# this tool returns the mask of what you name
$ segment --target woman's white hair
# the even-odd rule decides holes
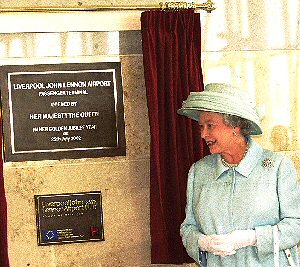
[[[241,129],[241,134],[246,137],[247,136],[251,135],[251,123],[249,120],[242,118],[238,116],[228,114],[224,114],[220,113],[222,116],[225,124],[231,127],[240,127]]]

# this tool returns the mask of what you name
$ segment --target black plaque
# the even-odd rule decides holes
[[[1,97],[2,101],[4,146],[5,150],[4,157],[5,161],[21,161],[51,159],[76,158],[126,155],[123,94],[120,62],[99,62],[82,64],[76,63],[15,66],[2,66],[0,73]]]
[[[35,195],[36,216],[37,228],[37,239],[39,245],[44,245],[92,241],[104,241],[103,216],[101,191],[97,192],[91,192],[70,194],[44,195]]]

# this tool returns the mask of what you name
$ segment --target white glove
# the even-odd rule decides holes
[[[257,245],[256,244],[256,235],[255,230],[236,230],[227,235],[229,239],[234,245],[235,250],[237,250],[244,247]]]
[[[224,245],[224,236],[226,235],[201,235],[199,239],[198,240],[198,245],[201,250],[206,251],[218,256],[227,256],[232,255],[236,253],[233,246]]]
[[[228,234],[220,235],[201,235],[198,241],[198,244],[201,250],[209,252],[219,256],[227,256],[235,254],[238,249],[248,246],[252,246],[256,244],[256,239],[255,230],[236,230]]]

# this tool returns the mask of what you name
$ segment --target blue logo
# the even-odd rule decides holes
[[[44,230],[43,233],[43,240],[46,241],[57,241],[58,239],[58,232],[55,228],[55,230]]]

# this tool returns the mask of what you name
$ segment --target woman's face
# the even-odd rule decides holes
[[[234,144],[236,136],[234,134],[234,129],[230,126],[226,125],[221,114],[212,112],[206,112],[202,111],[204,112],[200,112],[199,119],[199,123],[201,131],[201,136],[206,142],[210,150],[211,154],[224,154],[232,152],[232,145]]]

